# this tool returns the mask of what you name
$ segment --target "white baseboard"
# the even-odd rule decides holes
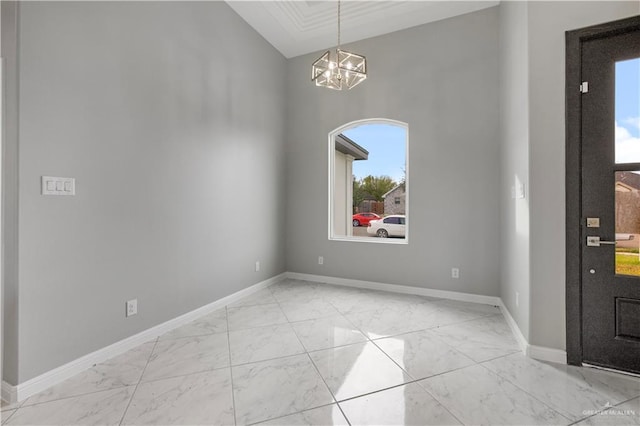
[[[567,364],[567,356],[566,351],[541,346],[531,345],[524,336],[519,327],[502,301],[500,299],[500,308],[520,347],[524,354],[529,357],[537,360],[551,362],[561,364]]]
[[[2,399],[11,403],[18,402],[59,383],[97,364],[121,354],[172,330],[223,307],[282,280],[286,278],[286,273],[282,273],[199,308],[134,335],[77,359],[15,386],[3,381],[2,386]]]
[[[358,280],[316,275],[306,274],[291,272],[286,272],[286,278],[319,282],[330,284],[384,291],[406,294],[410,294],[431,297],[440,298],[499,306],[501,302],[500,298],[496,297],[450,291],[430,289],[426,288],[391,284],[369,281]]]
[[[521,331],[519,327],[509,311],[506,307],[500,298],[500,309],[506,321],[513,333],[520,348],[525,355],[529,345],[527,340]]]
[[[7,402],[12,403],[17,401],[17,392],[16,387],[4,381],[2,381],[1,388],[1,399]]]
[[[531,358],[543,361],[551,362],[559,364],[567,364],[567,356],[566,351],[545,347],[533,345],[528,345],[526,352],[526,355]]]

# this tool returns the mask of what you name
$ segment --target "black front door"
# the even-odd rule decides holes
[[[640,373],[640,30],[637,29],[583,41],[581,52],[581,234],[581,299],[582,362],[599,366]]]

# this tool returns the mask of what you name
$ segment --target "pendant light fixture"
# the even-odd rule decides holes
[[[326,87],[334,90],[351,89],[366,79],[367,75],[366,66],[366,59],[364,56],[349,52],[341,49],[340,40],[340,21],[341,5],[340,0],[338,0],[338,40],[337,47],[333,53],[329,49],[318,59],[312,64],[312,80],[316,86]]]

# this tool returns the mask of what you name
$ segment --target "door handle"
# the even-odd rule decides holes
[[[599,236],[587,236],[587,246],[592,247],[599,247],[602,245],[616,245],[616,241],[607,241],[601,240]]]

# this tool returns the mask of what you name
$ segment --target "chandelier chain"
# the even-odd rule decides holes
[[[341,2],[342,1],[338,0],[338,49],[340,49],[341,41],[341,29],[340,25],[341,15]]]

